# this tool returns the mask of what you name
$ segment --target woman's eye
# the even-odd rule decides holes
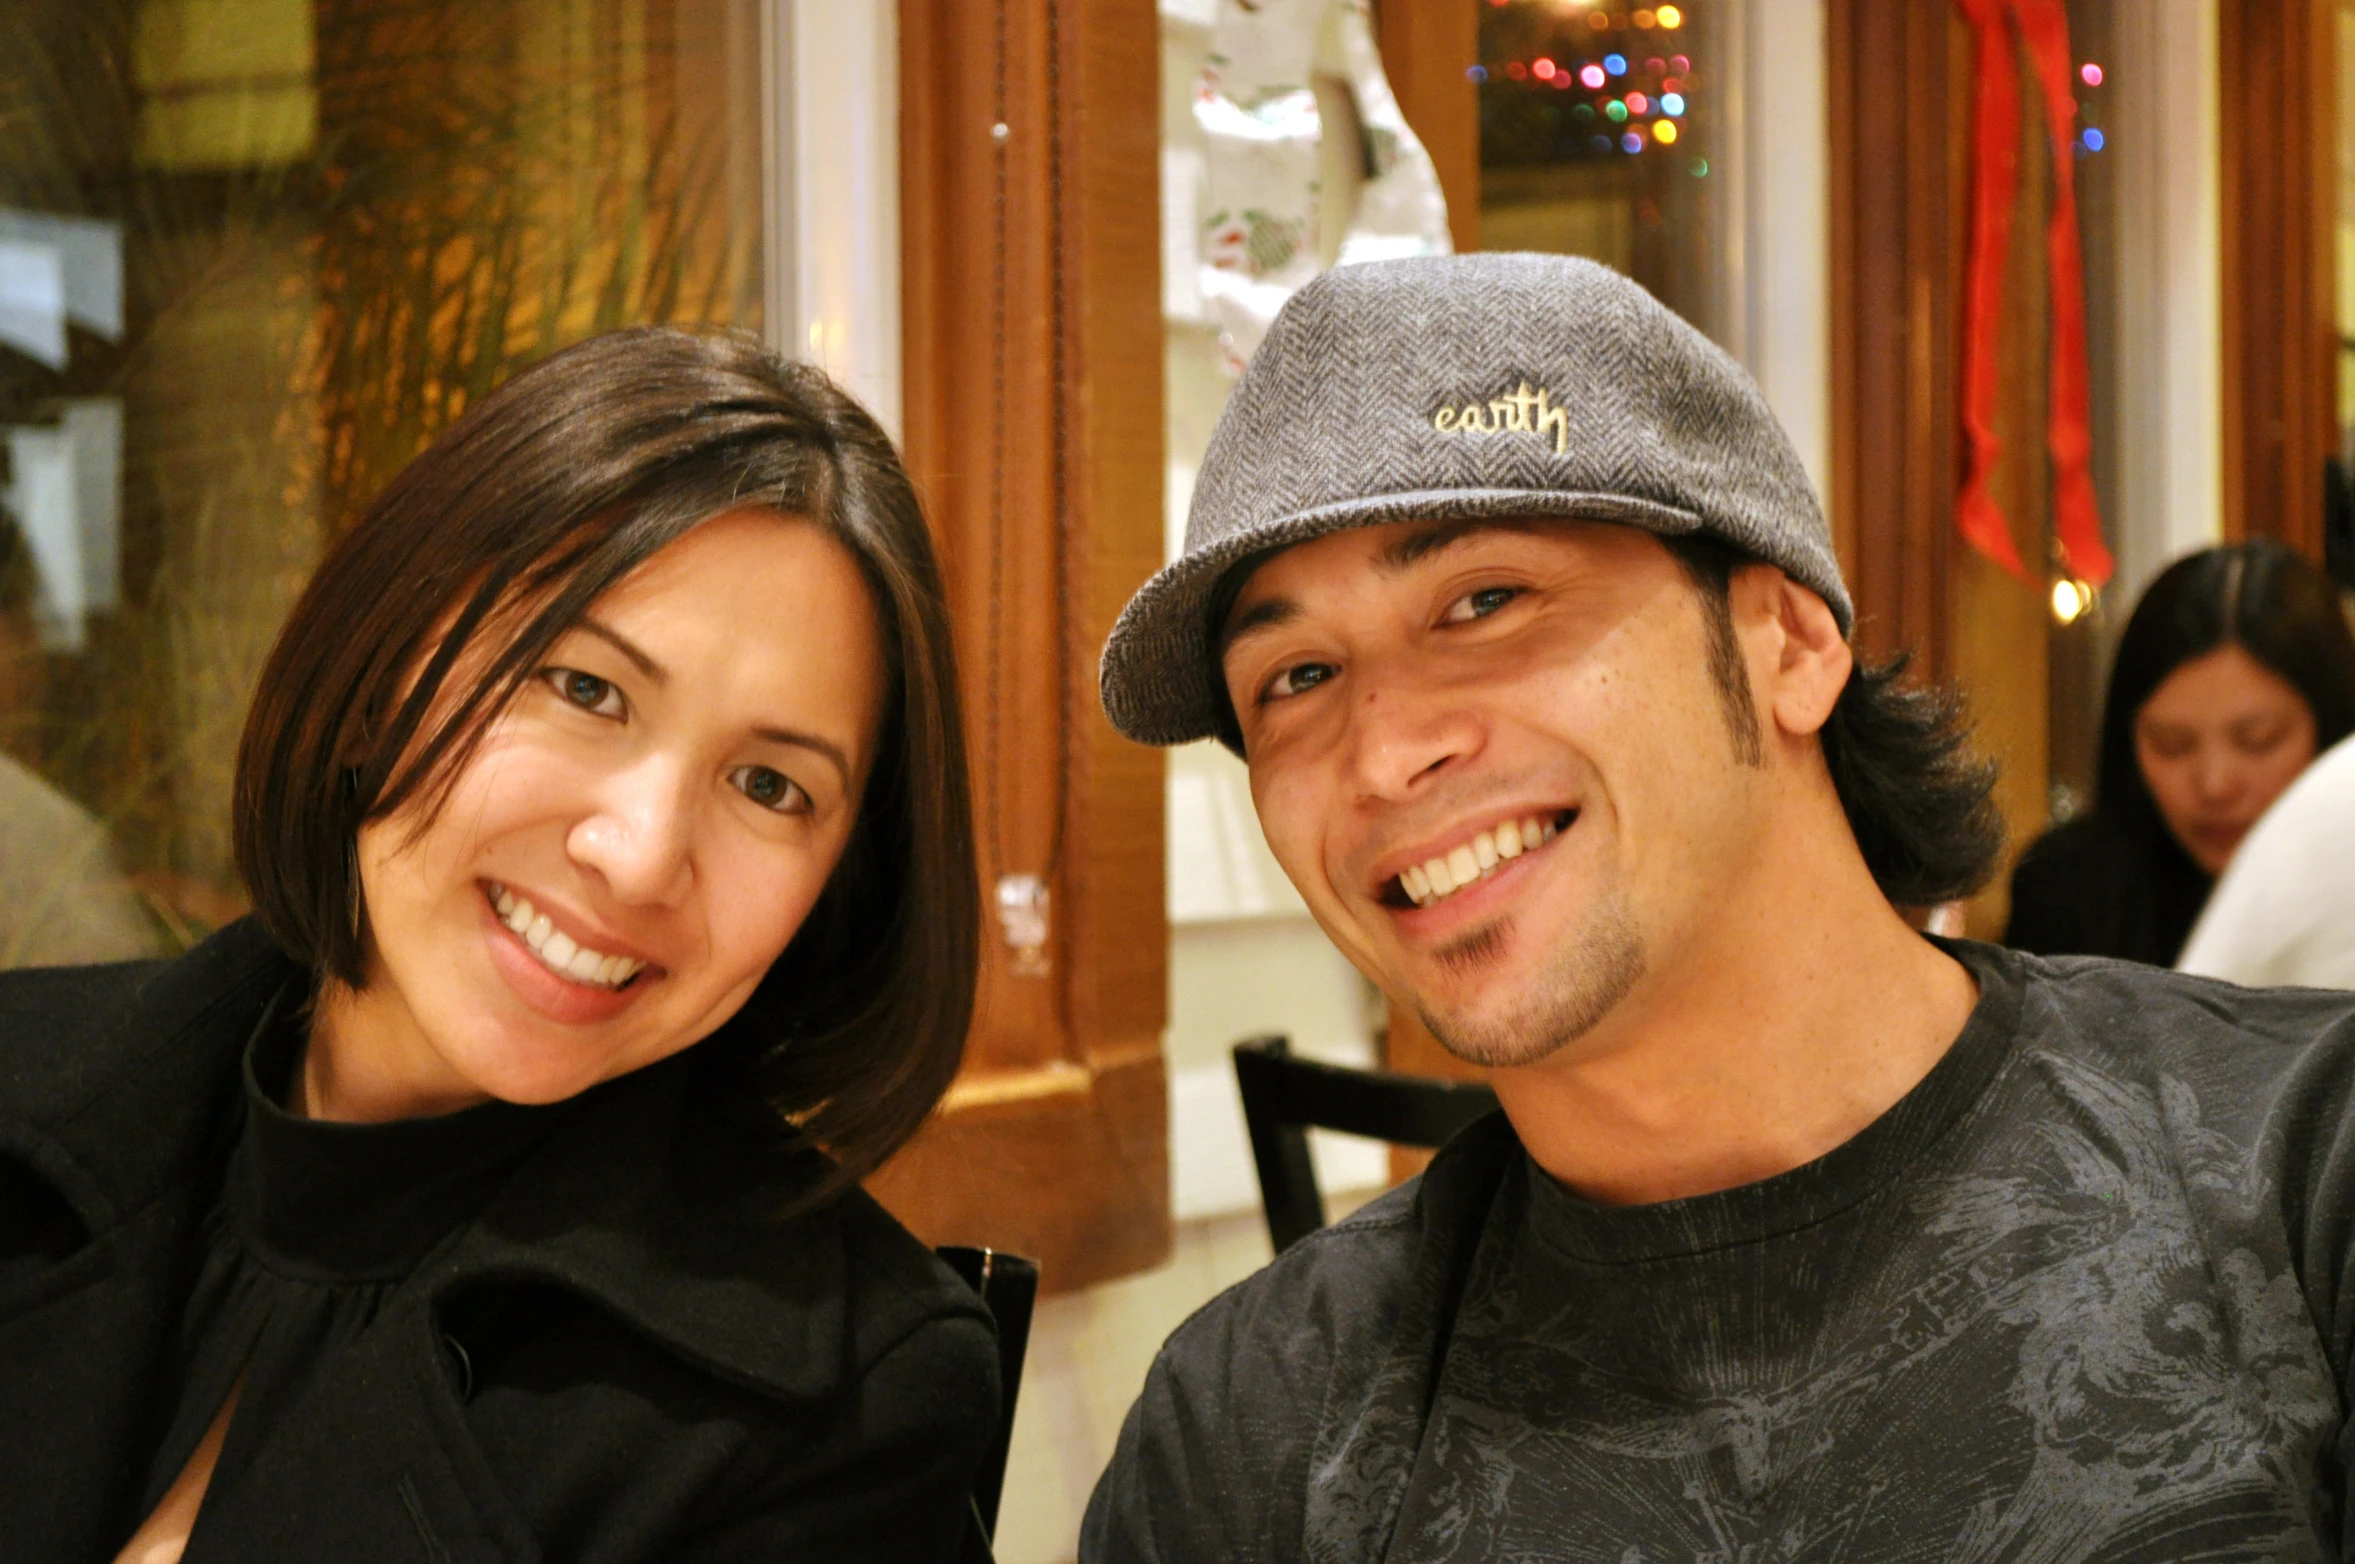
[[[560,696],[568,703],[597,715],[617,717],[623,714],[623,705],[619,691],[609,680],[578,670],[558,668],[549,670],[545,675]]]
[[[2256,729],[2242,729],[2234,734],[2235,746],[2244,754],[2259,755],[2267,753],[2280,745],[2289,735],[2288,724],[2274,724]]]
[[[788,777],[772,768],[748,764],[730,773],[730,780],[747,798],[764,808],[781,813],[805,813],[811,805],[806,792]]]
[[[1336,671],[1333,665],[1320,663],[1303,663],[1280,670],[1269,682],[1264,691],[1263,700],[1279,700],[1303,693],[1308,689],[1327,681]]]
[[[1462,623],[1492,615],[1521,595],[1520,589],[1500,586],[1479,589],[1465,594],[1450,605],[1442,621],[1448,623]]]

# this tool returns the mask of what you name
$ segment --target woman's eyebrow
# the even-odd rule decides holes
[[[576,622],[575,628],[606,641],[658,686],[669,683],[669,671],[648,653],[617,631],[592,618],[585,616]]]
[[[773,727],[763,727],[754,730],[756,737],[775,744],[809,750],[830,761],[847,782],[852,772],[846,752],[834,742],[806,731]]]

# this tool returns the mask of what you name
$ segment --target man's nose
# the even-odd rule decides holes
[[[1362,793],[1377,797],[1402,797],[1478,752],[1485,729],[1471,703],[1445,689],[1383,675],[1379,670],[1361,667],[1358,687],[1352,692],[1347,751]]]
[[[574,861],[602,878],[617,900],[633,905],[675,906],[692,884],[697,803],[684,767],[663,757],[650,756],[611,776],[595,795],[591,809],[571,827],[566,846]]]

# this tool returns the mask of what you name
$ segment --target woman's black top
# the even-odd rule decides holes
[[[245,924],[173,964],[0,974],[0,1450],[1,1554],[48,1560],[110,1559],[178,1474],[233,1386],[243,1385],[185,1560],[515,1560],[926,1559],[956,1556],[974,1470],[997,1419],[996,1353],[979,1299],[862,1194],[779,1224],[766,1215],[825,1171],[814,1153],[772,1150],[710,1090],[693,1051],[546,1109],[492,1104],[441,1117],[374,1126],[302,1121],[278,1108],[299,1050],[303,976]]]
[[[369,1124],[305,1120],[283,1111],[303,1042],[303,994],[291,983],[273,999],[242,1060],[242,1125],[220,1196],[202,1221],[199,1264],[176,1351],[175,1405],[138,1508],[151,1512],[185,1465],[234,1388],[239,1392],[235,1434],[221,1449],[212,1481],[233,1486],[265,1436],[331,1364],[360,1338],[401,1283],[486,1204],[504,1179],[577,1103],[535,1108],[494,1102],[442,1116]]]
[[[2103,955],[2171,968],[2175,963],[2214,883],[2172,839],[2137,843],[2095,814],[2053,828],[2025,849],[2012,874],[2010,912],[2003,943],[2038,955]]]

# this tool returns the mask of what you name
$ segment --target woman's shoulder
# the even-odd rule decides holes
[[[2014,871],[2015,879],[2023,874],[2033,878],[2071,875],[2108,864],[2114,856],[2115,846],[2097,818],[2088,814],[2054,825],[2035,838],[2022,852]]]
[[[0,974],[0,1116],[36,1136],[72,1140],[78,1159],[104,1163],[116,1151],[135,1161],[156,1163],[208,1111],[265,1006],[296,970],[250,919],[233,924],[177,960],[15,970]]]
[[[2003,943],[2039,954],[2116,954],[2114,933],[2107,929],[2113,919],[2116,848],[2108,832],[2090,815],[2052,827],[2027,846],[2016,863],[2010,880],[2010,908]]]

